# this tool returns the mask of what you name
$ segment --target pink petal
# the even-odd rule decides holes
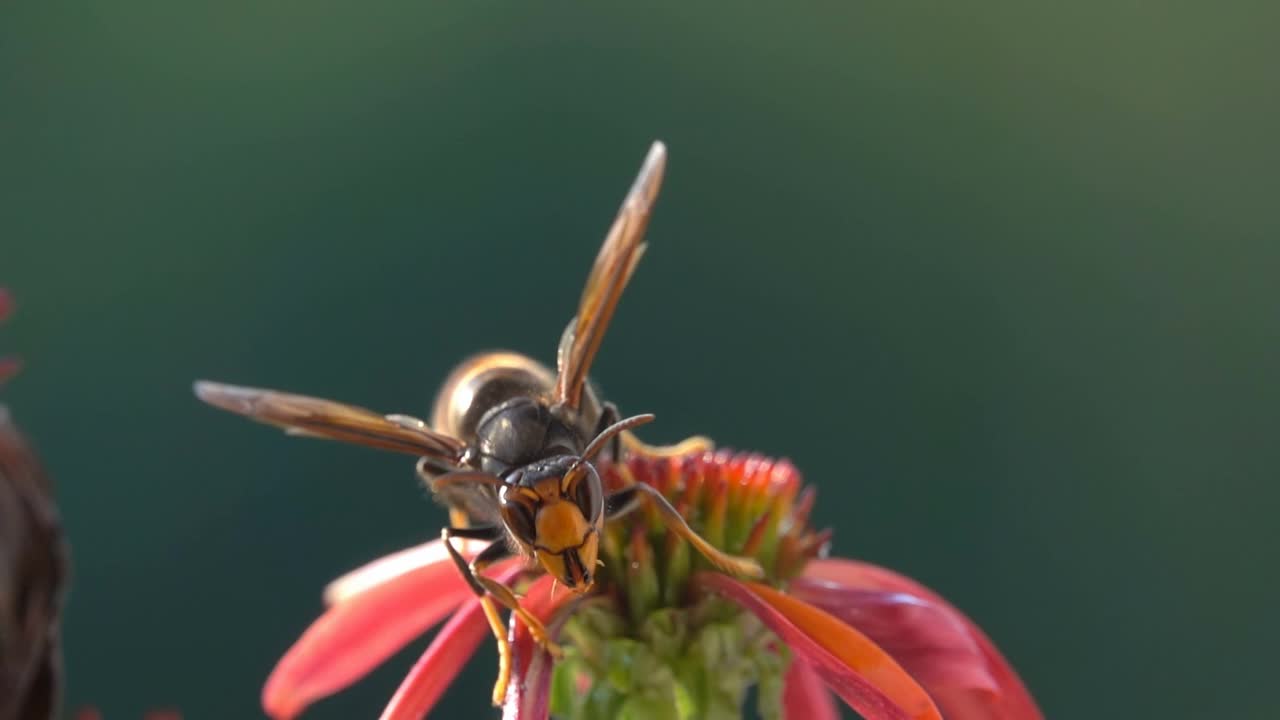
[[[796,656],[788,669],[784,682],[783,704],[785,720],[840,720],[840,715],[831,695],[822,679],[808,662]]]
[[[305,631],[274,668],[263,689],[262,702],[267,714],[279,720],[296,717],[309,703],[349,686],[445,617],[472,593],[453,563],[446,560],[403,572],[379,584],[366,587],[330,608]]]
[[[793,582],[791,592],[829,611],[861,629],[897,658],[929,691],[950,720],[1040,720],[1044,717],[1012,667],[980,628],[938,594],[911,579],[876,565],[843,559],[811,560],[802,578]]]
[[[503,712],[503,720],[546,720],[549,714],[550,685],[554,669],[554,660],[542,647],[535,643],[525,623],[512,616],[509,637],[513,652],[513,668]],[[553,578],[544,575],[531,586],[521,604],[536,617],[548,625],[548,631],[554,640],[566,616],[556,617],[556,611],[575,597],[562,589],[557,597],[552,598]]]
[[[964,687],[993,693],[998,690],[995,680],[988,671],[981,649],[968,631],[961,617],[930,601],[905,593],[848,589],[825,581],[800,578],[787,590],[790,594],[828,612],[867,635],[888,652],[927,688],[946,687]]]
[[[381,716],[381,720],[418,720],[426,715],[465,665],[490,630],[479,599],[472,596],[441,630],[402,682]],[[492,575],[501,582],[508,583],[523,570],[523,559],[516,558],[494,566],[500,569]]]
[[[882,649],[864,635],[826,612],[763,584],[740,581],[715,572],[700,572],[694,578],[695,584],[719,593],[757,616],[800,658],[807,662],[835,693],[867,720],[941,720],[941,715],[924,689]]]

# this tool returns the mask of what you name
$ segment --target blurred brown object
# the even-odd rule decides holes
[[[2,384],[9,378],[16,374],[20,367],[20,363],[18,359],[12,357],[0,356],[0,384]],[[0,322],[5,321],[12,312],[14,307],[12,297],[8,291],[4,288],[0,288]]]
[[[68,564],[67,551],[53,499],[51,483],[31,449],[11,419],[7,408],[0,404],[0,720],[44,720],[54,718],[60,709],[62,675],[59,625]],[[0,385],[18,370],[17,360],[0,356]],[[0,287],[0,322],[12,312],[11,297]]]
[[[54,717],[59,710],[62,678],[59,629],[63,591],[67,574],[67,552],[53,499],[51,484],[29,446],[10,419],[7,409],[0,405],[0,720],[41,720]]]

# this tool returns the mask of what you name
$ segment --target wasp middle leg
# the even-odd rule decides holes
[[[505,698],[510,676],[512,652],[505,627],[494,601],[518,615],[529,629],[533,639],[558,658],[563,655],[561,649],[550,637],[543,623],[522,606],[514,592],[505,584],[480,574],[488,566],[511,555],[511,551],[503,538],[503,529],[496,525],[469,527],[447,527],[442,530],[442,538],[451,558],[477,597],[498,645],[499,659],[499,674],[493,690],[492,701],[494,705],[501,705]],[[482,551],[469,563],[451,542],[453,538],[495,541]]]

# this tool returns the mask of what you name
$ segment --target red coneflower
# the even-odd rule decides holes
[[[807,524],[814,497],[790,462],[720,451],[669,459],[638,458],[600,468],[603,480],[614,489],[638,481],[662,491],[700,535],[722,550],[755,558],[767,572],[763,582],[740,581],[715,570],[682,539],[666,530],[656,512],[641,511],[607,524],[601,546],[602,567],[595,592],[585,598],[555,592],[550,576],[524,582],[522,605],[547,624],[566,650],[558,662],[536,643],[520,619],[512,617],[508,636],[514,653],[503,717],[510,719],[669,718],[741,717],[749,689],[757,688],[755,704],[762,717],[813,720],[839,718],[835,697],[869,720],[1037,720],[1043,717],[1018,676],[982,631],[940,596],[900,574],[862,562],[824,557],[829,532],[814,532]],[[327,608],[279,662],[263,689],[263,707],[276,720],[295,717],[310,703],[350,685],[429,628],[449,618],[383,711],[383,720],[403,720],[425,716],[489,631],[484,612],[439,540],[377,560],[335,581],[324,591]],[[485,574],[513,583],[534,571],[517,557],[489,568]],[[483,546],[462,544],[469,558]]]

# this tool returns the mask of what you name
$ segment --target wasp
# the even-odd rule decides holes
[[[512,653],[497,605],[519,615],[537,641],[555,655],[561,652],[538,619],[524,609],[512,588],[480,573],[485,567],[519,552],[576,594],[587,594],[595,584],[600,537],[604,524],[646,502],[655,507],[671,531],[682,537],[719,569],[742,576],[761,577],[764,573],[753,559],[725,554],[697,534],[663,495],[647,484],[635,482],[607,496],[595,464],[637,455],[673,456],[709,449],[711,441],[698,436],[668,447],[645,445],[632,430],[655,419],[650,413],[623,418],[614,404],[604,401],[589,381],[588,373],[622,294],[646,247],[644,236],[665,172],[666,148],[655,141],[622,204],[587,277],[577,311],[560,337],[555,372],[530,357],[510,351],[483,352],[464,361],[448,376],[436,398],[429,423],[410,415],[381,413],[325,399],[198,380],[193,389],[205,403],[285,429],[289,434],[331,439],[419,456],[416,474],[449,510],[450,522],[441,535],[456,566],[480,600],[499,647],[500,669],[494,692],[495,705],[504,698]],[[456,538],[492,541],[469,562],[453,543]]]

